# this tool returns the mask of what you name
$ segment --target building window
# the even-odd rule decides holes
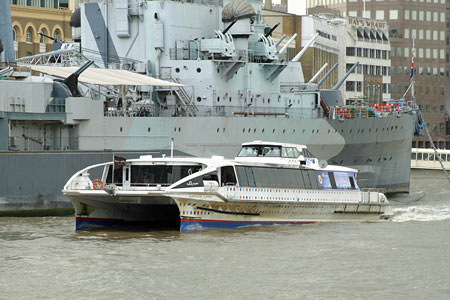
[[[347,81],[346,84],[346,91],[355,91],[355,82],[353,81]]]
[[[346,50],[346,55],[349,56],[355,56],[355,48],[353,47],[347,47]]]
[[[374,17],[378,20],[384,20],[384,10],[376,10],[376,17]]]
[[[32,43],[32,29],[29,27],[26,32],[26,42],[28,43]]]
[[[409,38],[409,30],[410,29],[406,28],[404,30],[404,38]]]
[[[54,32],[53,37],[58,40],[61,40],[61,33],[59,29],[56,29]]]
[[[417,11],[416,10],[412,10],[411,13],[411,18],[412,20],[416,20],[417,18]]]
[[[409,15],[410,11],[409,10],[405,10],[404,13],[404,18],[405,20],[409,20],[410,18],[410,13]]]
[[[389,13],[389,19],[392,20],[397,20],[398,18],[398,10],[390,10]]]
[[[15,26],[13,29],[13,41],[17,41],[17,30]]]
[[[41,35],[40,36],[40,43],[45,43],[45,38],[46,40],[45,36]],[[41,31],[43,34],[48,35],[48,33],[46,29],[44,27]]]

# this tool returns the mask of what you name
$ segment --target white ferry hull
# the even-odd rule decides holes
[[[173,200],[169,199],[159,199],[155,197],[135,197],[117,196],[77,195],[65,195],[70,198],[75,209],[75,217],[76,221],[75,226],[75,230],[85,230],[96,229],[119,226],[135,225],[139,225],[155,227],[168,227],[179,226],[179,214],[178,209]]]
[[[311,202],[286,201],[281,203],[256,201],[252,202],[235,201],[226,202],[195,200],[188,198],[162,198],[158,196],[133,197],[121,196],[77,195],[68,195],[71,200],[75,209],[76,221],[75,230],[85,230],[117,226],[138,225],[178,228],[182,231],[197,230],[211,228],[235,228],[259,225],[295,225],[310,224],[320,222],[349,222],[356,221],[360,222],[369,221],[374,222],[388,220],[392,214],[389,204],[355,203]]]
[[[351,203],[345,204],[341,203],[295,202],[284,203],[256,202],[243,203],[241,202],[232,202],[222,203],[202,201],[193,201],[189,199],[175,199],[178,205],[181,213],[180,218],[181,222],[180,227],[180,231],[198,230],[210,228],[236,228],[248,226],[271,225],[295,225],[310,224],[320,222],[351,222],[353,221],[362,222],[366,221],[375,222],[388,220],[392,214],[390,206],[383,204],[355,204]]]

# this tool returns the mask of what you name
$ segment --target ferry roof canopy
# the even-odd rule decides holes
[[[145,75],[139,74],[124,70],[93,68],[89,68],[80,74],[78,81],[85,83],[104,85],[131,85],[154,86],[170,86],[179,87],[184,85],[163,80],[158,79]],[[37,66],[31,66],[32,70],[47,74],[55,77],[66,78],[79,69],[78,67],[65,67],[43,66]]]

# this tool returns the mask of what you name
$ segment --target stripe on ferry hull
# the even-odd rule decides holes
[[[181,218],[180,231],[198,230],[212,228],[226,228],[233,229],[241,227],[249,226],[264,225],[297,225],[312,224],[316,221],[241,221],[219,220],[191,219],[187,219]]]

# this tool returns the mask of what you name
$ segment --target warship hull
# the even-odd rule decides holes
[[[359,170],[358,181],[362,188],[385,188],[388,193],[409,192],[411,145],[415,116],[407,114],[382,118],[347,119],[343,120],[319,119],[302,119],[251,117],[186,117],[172,118],[168,117],[140,118],[104,118],[96,121],[92,129],[86,128],[83,132],[90,135],[78,136],[78,142],[81,148],[85,144],[103,150],[57,151],[0,152],[0,164],[6,171],[0,173],[0,211],[64,208],[72,207],[70,200],[63,196],[61,190],[66,181],[79,169],[92,164],[111,161],[114,154],[133,159],[143,154],[149,154],[154,156],[169,155],[172,141],[175,149],[174,155],[190,155],[197,156],[222,155],[231,159],[236,155],[242,143],[257,140],[306,144],[312,153],[321,160],[325,160],[329,163],[348,166]],[[115,132],[115,128],[123,128],[120,137]],[[99,132],[98,128],[106,128]]]

